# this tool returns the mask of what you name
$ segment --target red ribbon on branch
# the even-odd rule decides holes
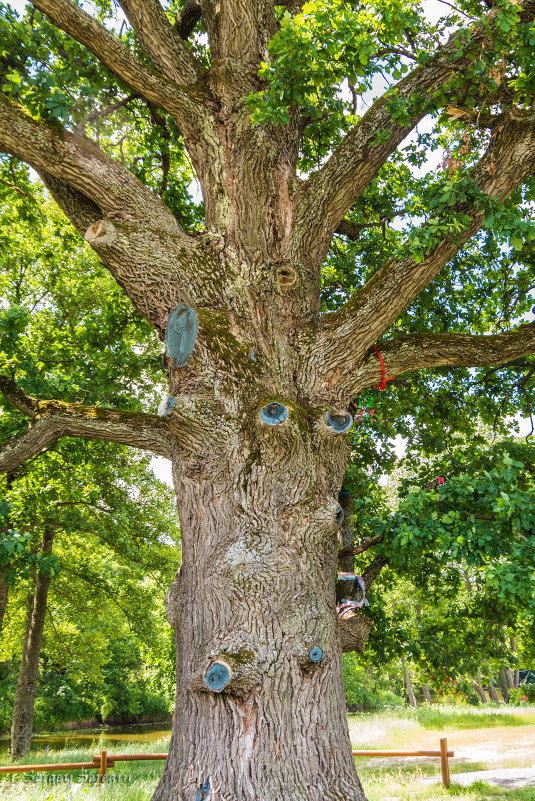
[[[378,357],[380,363],[381,371],[381,383],[374,387],[382,391],[386,388],[387,381],[391,381],[395,379],[395,375],[391,378],[387,379],[385,377],[385,371],[384,364],[382,356],[380,352],[374,344],[372,346],[376,353]]]

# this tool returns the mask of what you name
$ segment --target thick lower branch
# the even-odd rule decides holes
[[[506,363],[535,353],[535,323],[531,323],[505,333],[493,335],[445,334],[413,334],[380,344],[386,372],[389,376],[396,375],[418,369],[446,366],[459,367],[484,367]],[[376,354],[372,351],[354,378],[363,386],[371,384],[381,376]]]
[[[62,129],[56,124],[33,118],[19,105],[0,93],[0,150],[11,154],[27,163],[39,172],[49,175],[74,189],[109,215],[123,221],[130,220],[149,227],[166,228],[179,234],[181,230],[176,220],[163,202],[131,173],[109,157],[99,148],[86,138]]]
[[[145,413],[89,407],[78,404],[69,404],[58,401],[40,401],[27,395],[8,379],[0,378],[0,389],[8,401],[24,412],[30,414],[33,419],[27,428],[7,442],[0,451],[0,471],[5,472],[14,470],[26,461],[51,445],[61,437],[67,436],[108,441],[144,449],[169,458],[172,450],[171,439],[167,425],[167,421],[155,415]]]
[[[142,62],[112,33],[101,23],[83,10],[80,6],[70,0],[35,0],[33,5],[50,19],[52,23],[85,46],[113,73],[123,82],[149,101],[175,115],[185,116],[193,110],[191,95],[185,92],[182,87],[160,75]],[[180,65],[184,70],[180,83],[194,83],[198,76],[192,64],[186,64],[186,56]]]
[[[357,546],[345,547],[338,550],[338,554],[339,558],[361,554],[382,540],[383,534],[381,534],[368,538]]]
[[[46,121],[33,119],[18,105],[0,94],[0,149],[25,161],[38,171],[56,201],[80,233],[92,247],[144,317],[161,332],[164,328],[171,309],[180,303],[199,302],[194,290],[198,283],[199,262],[207,267],[207,256],[197,240],[185,234],[166,205],[131,173],[115,162],[84,137],[65,131]]]

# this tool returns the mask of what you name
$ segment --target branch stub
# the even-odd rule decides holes
[[[309,653],[309,659],[314,663],[318,663],[323,658],[323,653],[322,649],[318,646],[314,646]]]
[[[350,413],[341,411],[334,411],[333,413],[327,412],[325,416],[325,421],[328,428],[332,430],[336,434],[343,434],[348,432],[351,428],[353,424],[353,419]]]
[[[180,368],[185,366],[194,348],[197,339],[198,327],[197,315],[193,308],[184,304],[182,304],[173,309],[169,316],[166,332],[166,349],[167,355],[173,360],[175,367]]]
[[[168,396],[165,398],[163,398],[158,407],[157,414],[160,416],[168,416],[176,404],[176,399],[172,396]]]
[[[261,409],[261,415],[262,421],[268,425],[275,425],[283,423],[288,417],[289,409],[281,403],[273,402],[268,404]]]
[[[276,277],[279,285],[285,288],[290,288],[295,285],[298,276],[297,271],[293,268],[289,266],[277,268]]]
[[[222,690],[230,681],[232,677],[232,671],[229,665],[225,661],[219,660],[213,663],[206,673],[204,681],[206,685],[211,691],[218,692]]]

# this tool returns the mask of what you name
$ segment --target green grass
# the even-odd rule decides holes
[[[382,776],[369,781],[363,780],[363,787],[369,801],[444,801],[453,798],[457,801],[535,801],[535,787],[531,787],[513,790],[508,790],[478,782],[468,787],[452,785],[447,791],[441,784],[425,785],[414,776],[407,780],[402,771],[398,777]]]
[[[402,746],[409,735],[424,730],[448,731],[502,727],[519,727],[535,724],[535,707],[494,707],[474,708],[463,705],[438,705],[429,707],[388,710],[372,713],[364,713],[348,716],[350,732],[358,735],[358,748],[397,748]]]
[[[409,736],[425,730],[474,729],[501,726],[532,725],[535,721],[535,708],[513,708],[473,709],[469,707],[443,706],[413,710],[392,710],[379,713],[349,716],[349,722],[359,734],[359,746],[387,750],[402,746]],[[535,787],[512,790],[492,786],[479,782],[469,787],[452,786],[448,791],[439,784],[426,783],[426,777],[440,775],[439,760],[420,761],[416,763],[406,760],[388,764],[378,760],[357,759],[357,767],[368,801],[446,801],[449,797],[461,801],[535,801]],[[97,785],[80,781],[81,772],[56,772],[57,777],[68,776],[69,783],[51,784],[48,773],[40,774],[40,783],[24,781],[20,774],[13,778],[0,777],[0,798],[4,801],[149,801],[159,780],[163,766],[162,762],[116,763],[108,775],[123,778],[130,777],[129,783],[109,784],[100,790]],[[32,752],[23,759],[24,764],[34,764],[90,761],[103,745],[96,737],[92,745],[75,748]],[[126,753],[142,753],[167,752],[168,738],[153,741],[124,743],[110,750]],[[466,763],[451,764],[453,774],[459,772],[483,770],[494,766],[481,763]],[[1,755],[0,764],[10,764],[8,755]]]
[[[120,781],[107,784],[100,790],[96,784],[97,771],[59,771],[52,773],[45,772],[38,774],[40,780],[34,781],[31,774],[25,774],[24,780],[21,774],[0,777],[0,797],[8,801],[98,801],[149,801],[159,780],[163,767],[163,761],[148,761],[146,762],[118,762],[109,772],[110,777]],[[55,763],[88,762],[99,750],[101,745],[97,738],[89,748],[36,751],[27,755],[19,762],[24,765]],[[168,749],[168,738],[145,743],[124,743],[114,751],[124,753],[165,753]],[[8,755],[1,755],[0,764],[5,765],[11,764]]]
[[[449,729],[474,729],[504,726],[521,726],[535,724],[535,708],[531,707],[521,710],[517,707],[473,708],[458,706],[448,706],[444,709],[437,707],[420,708],[406,711],[407,716],[415,718],[424,729],[439,729],[447,731]]]

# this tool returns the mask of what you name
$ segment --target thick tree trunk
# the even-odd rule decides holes
[[[499,702],[498,695],[497,695],[493,679],[492,673],[489,668],[488,675],[488,685],[489,697],[492,702],[498,704]]]
[[[188,463],[178,459],[174,467],[175,485],[180,502],[182,565],[166,597],[167,618],[175,630],[177,695],[169,757],[153,801],[195,801],[199,799],[243,801],[362,801],[364,795],[355,771],[348,732],[335,599],[338,494],[344,470],[346,443],[340,439],[329,456],[302,447],[303,439],[291,427],[261,425],[256,453],[237,439],[229,462],[216,455],[199,454]]]
[[[514,690],[515,688],[515,684],[514,679],[513,672],[510,667],[506,665],[504,668],[508,686],[509,690]]]
[[[424,682],[423,687],[423,693],[425,701],[431,704],[432,702],[431,692],[429,684],[426,682]]]
[[[405,655],[402,655],[401,662],[403,670],[405,691],[406,691],[408,701],[411,707],[416,708],[417,706],[417,702],[406,661]]]
[[[30,750],[38,675],[39,659],[46,612],[50,575],[39,571],[36,580],[35,590],[27,623],[20,669],[16,688],[11,727],[11,749],[12,759],[16,759],[24,755]],[[54,536],[53,529],[45,528],[41,551],[44,556],[51,555]]]

